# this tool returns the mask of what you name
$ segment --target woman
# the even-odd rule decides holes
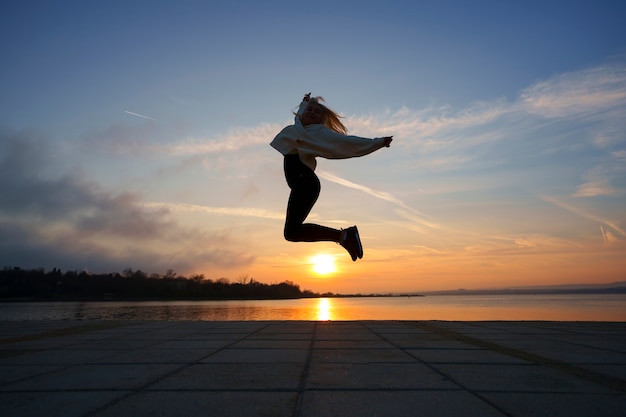
[[[320,103],[321,97],[312,98],[308,92],[304,97],[295,116],[295,123],[284,128],[271,142],[271,146],[284,155],[284,170],[287,183],[291,190],[288,203],[284,233],[285,240],[296,242],[332,241],[338,243],[348,251],[353,261],[364,256],[357,227],[353,226],[346,229],[335,229],[311,223],[304,223],[319,195],[320,183],[314,172],[316,165],[315,157],[323,157],[329,159],[343,159],[362,156],[384,147],[389,147],[392,140],[392,136],[371,139],[346,135],[347,131],[338,114]]]

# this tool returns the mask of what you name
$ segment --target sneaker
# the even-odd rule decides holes
[[[356,261],[357,258],[363,258],[363,251],[357,227],[353,226],[342,231],[340,245],[346,249],[349,253],[353,261]]]

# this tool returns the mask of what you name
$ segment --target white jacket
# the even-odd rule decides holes
[[[314,124],[303,126],[300,119],[309,102],[303,100],[295,117],[295,123],[284,128],[269,144],[284,155],[297,153],[304,164],[314,170],[316,166],[315,158],[319,156],[329,159],[344,159],[366,155],[379,149],[384,146],[384,138],[376,138],[372,139],[355,136],[349,136],[338,133],[321,124]]]

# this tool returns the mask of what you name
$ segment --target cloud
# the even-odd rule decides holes
[[[474,256],[501,257],[543,254],[578,253],[585,250],[585,246],[578,242],[553,236],[542,234],[529,234],[527,235],[497,236],[483,236],[479,241],[471,243],[463,248],[463,252],[467,255]]]
[[[138,157],[148,155],[156,155],[159,147],[158,143],[171,140],[177,133],[175,129],[165,123],[158,124],[153,121],[145,121],[140,123],[134,124],[117,123],[110,126],[102,131],[88,133],[85,137],[70,144],[71,147],[76,148],[86,154],[92,154],[96,152],[101,152],[125,157],[132,156]]]
[[[44,142],[29,135],[2,138],[0,152],[0,187],[3,191],[0,196],[0,264],[27,267],[59,267],[65,269],[99,269],[105,272],[127,267],[132,267],[191,270],[195,265],[230,267],[251,265],[255,257],[246,253],[241,243],[225,232],[211,233],[183,227],[174,220],[167,208],[144,208],[141,196],[127,192],[110,192],[95,182],[86,181],[81,173],[69,173],[53,176],[46,172],[47,165],[52,164],[45,157],[50,154]]]
[[[141,205],[148,208],[165,209],[169,211],[188,213],[194,212],[212,215],[220,215],[242,217],[252,217],[277,220],[284,220],[285,213],[272,211],[259,208],[215,207],[183,203],[150,202],[146,202]]]
[[[358,135],[368,135],[374,137],[393,134],[395,138],[402,138],[393,145],[397,145],[412,144],[419,143],[425,146],[435,146],[441,143],[443,138],[454,139],[461,139],[455,133],[463,132],[467,129],[486,125],[509,113],[514,109],[501,99],[493,102],[477,102],[465,109],[456,112],[448,106],[433,107],[417,110],[404,107],[395,112],[387,111],[381,114],[361,116],[357,115],[348,117],[351,131]]]
[[[448,106],[434,106],[424,109],[412,109],[404,107],[394,112],[388,111],[374,115],[356,115],[345,118],[354,134],[377,136],[393,134],[395,138],[393,147],[402,151],[415,150],[420,159],[420,166],[429,166],[436,169],[460,169],[470,166],[482,167],[506,164],[508,160],[567,152],[593,144],[608,150],[624,142],[623,132],[626,127],[626,119],[622,116],[626,110],[626,68],[623,61],[619,60],[588,69],[561,75],[536,83],[520,92],[519,97],[513,101],[498,99],[473,103],[464,109],[456,110]]]
[[[42,156],[48,152],[44,143],[36,140],[18,140],[9,140],[5,158],[0,164],[0,187],[3,191],[0,195],[0,215],[16,218],[29,218],[54,222],[68,222],[84,233],[113,235],[129,238],[139,238],[154,237],[158,231],[171,226],[164,220],[163,213],[146,213],[137,206],[138,196],[126,192],[112,193],[105,190],[96,183],[85,181],[81,172],[65,174],[54,177],[43,175],[40,170],[45,169],[46,161]]]
[[[623,107],[626,103],[626,71],[623,63],[619,62],[585,70],[563,74],[544,81],[539,82],[524,90],[521,95],[521,103],[527,111],[549,118],[559,118],[594,114],[598,112],[609,111],[618,107]]]
[[[611,186],[609,175],[606,168],[602,167],[597,167],[587,171],[584,177],[587,181],[578,186],[575,193],[572,195],[575,197],[585,197],[606,196],[617,195],[621,193],[621,191]]]
[[[160,152],[168,155],[179,156],[233,152],[237,152],[244,148],[261,145],[267,145],[284,126],[273,124],[264,124],[260,126],[252,128],[244,128],[234,129],[222,136],[214,137],[189,137],[181,141],[159,147]]]

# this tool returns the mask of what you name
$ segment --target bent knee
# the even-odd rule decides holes
[[[284,236],[285,240],[292,242],[296,242],[299,241],[298,236],[298,234],[291,230],[284,229]]]
[[[286,225],[284,229],[284,236],[285,240],[292,242],[297,242],[302,241],[302,229],[300,225]]]

